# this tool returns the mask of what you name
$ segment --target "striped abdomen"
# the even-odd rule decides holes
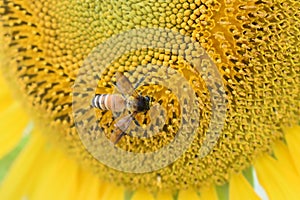
[[[125,100],[121,95],[117,94],[96,94],[92,101],[92,106],[99,109],[104,110],[110,110],[114,112],[120,112],[125,109],[126,104]]]

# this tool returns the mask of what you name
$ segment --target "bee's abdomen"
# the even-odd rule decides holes
[[[96,94],[92,100],[92,103],[91,103],[93,107],[103,110],[110,110],[114,112],[121,112],[123,109],[124,111],[125,105],[126,103],[124,98],[120,95],[114,94]]]
[[[107,106],[108,104],[108,100],[110,95],[108,94],[96,94],[92,101],[92,106],[99,109],[104,110],[109,110],[109,107]]]

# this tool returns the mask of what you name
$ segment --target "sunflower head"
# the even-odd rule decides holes
[[[299,88],[300,82],[299,21],[299,4],[298,0],[245,2],[235,1],[185,1],[181,0],[155,1],[120,1],[116,2],[51,0],[53,1],[6,1],[1,3],[1,29],[0,38],[3,45],[1,52],[1,68],[18,98],[23,100],[23,105],[34,118],[36,123],[52,141],[58,143],[69,154],[74,156],[86,168],[91,170],[101,178],[134,189],[141,187],[152,191],[202,187],[212,183],[220,185],[228,181],[232,173],[241,171],[252,164],[256,157],[264,152],[271,152],[271,146],[275,141],[284,137],[282,127],[297,123],[300,103]],[[88,107],[94,94],[115,94],[116,72],[122,72],[133,86],[140,82],[135,89],[138,93],[151,99],[150,110],[146,113],[138,113],[135,118],[141,126],[130,127],[127,133],[114,148],[106,142],[114,130],[115,120],[122,116],[110,111],[97,110]],[[127,156],[124,151],[133,155],[160,152],[158,157],[118,160]],[[167,148],[169,153],[160,153]]]

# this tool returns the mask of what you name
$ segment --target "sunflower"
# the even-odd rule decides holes
[[[257,188],[259,184],[270,199],[297,199],[300,182],[299,144],[300,88],[300,53],[299,48],[300,3],[296,0],[236,1],[194,0],[124,1],[65,0],[37,1],[2,0],[0,4],[1,78],[0,104],[1,142],[0,148],[1,178],[0,199],[206,199],[258,199],[262,197]],[[100,138],[109,138],[115,131],[116,113],[90,107],[91,95],[113,93],[117,86],[116,72],[122,73],[142,96],[149,96],[151,100],[150,110],[136,115],[136,126],[131,127],[126,135],[115,146],[107,145]],[[153,155],[156,160],[141,158],[136,155]],[[127,152],[134,156],[130,162],[126,160]],[[167,152],[160,153],[163,148],[170,147]]]

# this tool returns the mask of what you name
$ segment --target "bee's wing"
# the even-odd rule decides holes
[[[125,132],[129,127],[131,123],[133,120],[135,114],[133,113],[134,114],[129,114],[122,118],[118,121],[115,123],[115,127],[116,127]]]
[[[132,122],[135,115],[135,113],[131,114],[129,114],[122,118],[117,122],[116,121],[114,132],[111,136],[110,139],[114,144],[118,143],[119,140],[124,136],[126,131],[129,127],[131,123]]]
[[[122,93],[124,95],[134,96],[137,97],[138,95],[138,93],[137,93],[132,85],[126,76],[125,77],[122,73],[118,72],[116,74],[116,80],[117,80],[116,84],[117,88],[121,94]]]
[[[117,144],[121,138],[125,135],[125,132],[124,132],[118,128],[116,127],[113,134],[111,135],[110,140],[115,144]]]

